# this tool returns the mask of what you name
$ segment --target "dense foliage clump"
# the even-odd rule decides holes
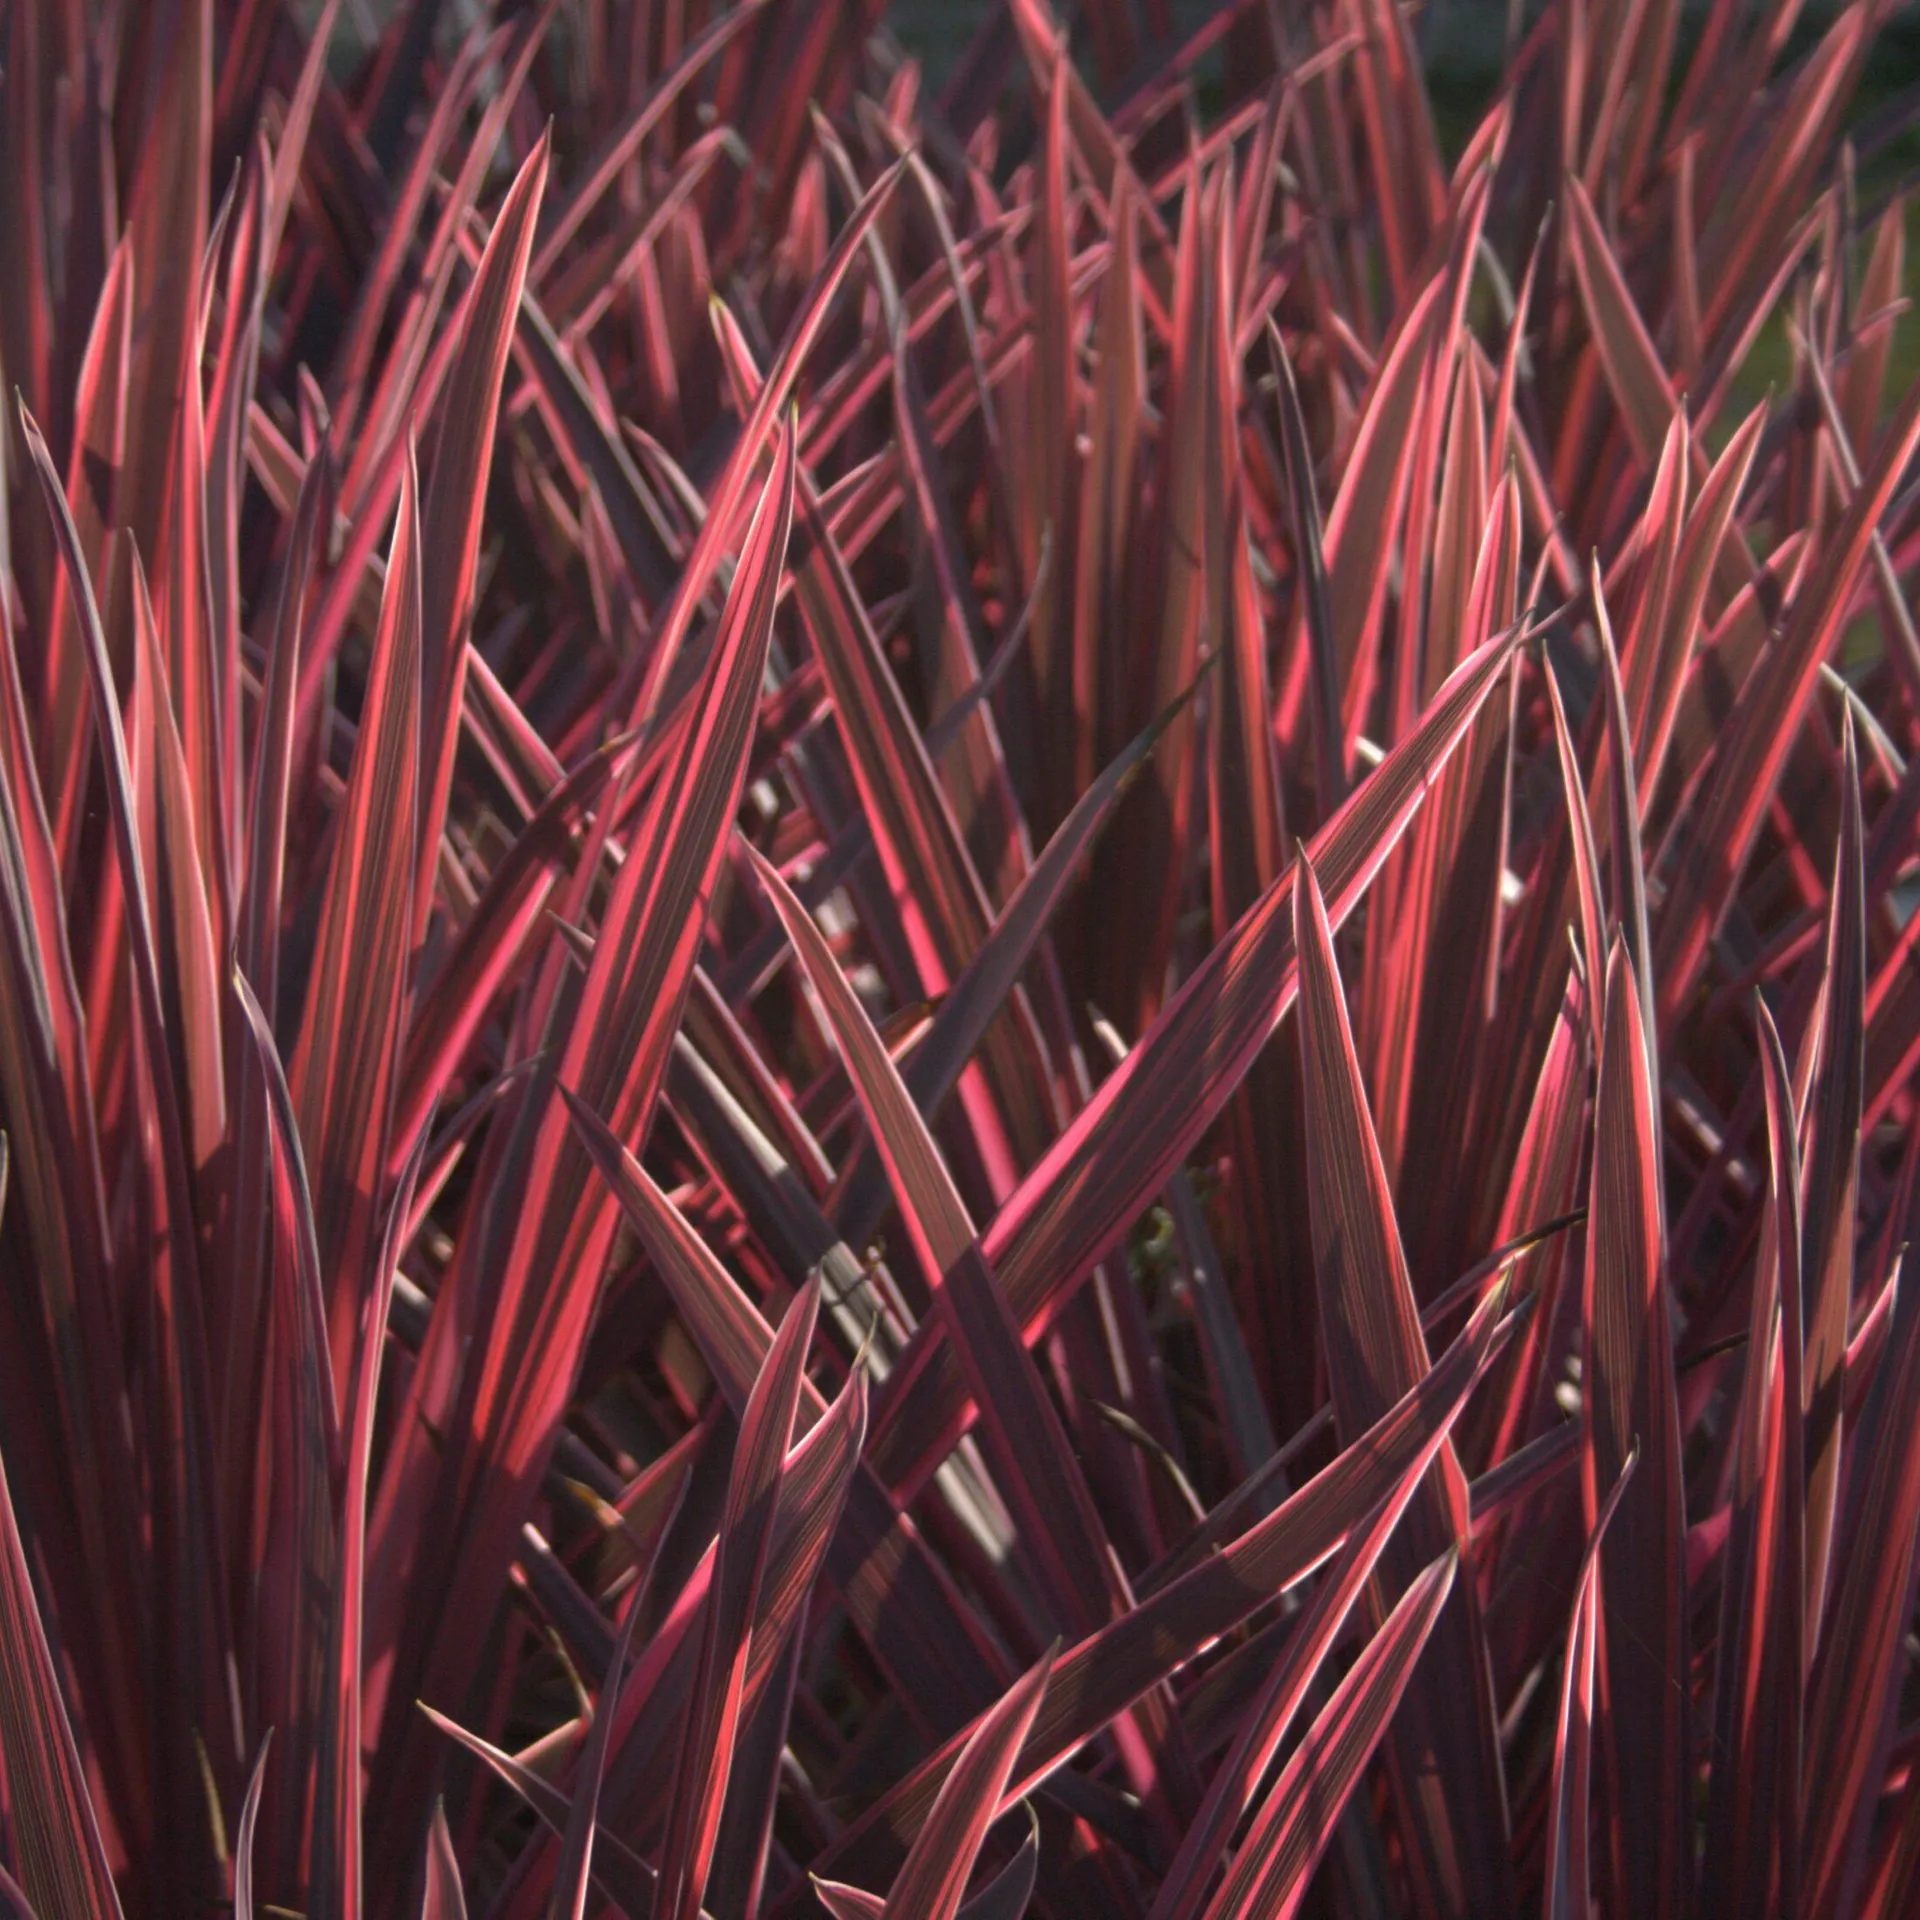
[[[1891,0],[1800,23],[1796,1],[1561,0],[1515,11],[1503,78],[1447,158],[1406,13],[1388,0],[997,3],[937,94],[868,0],[402,0],[15,0],[0,9],[0,359],[10,391],[0,523],[0,1909],[47,1919],[853,1916],[1883,1916],[1920,1905],[1920,1683],[1910,1670],[1920,1516],[1920,1290],[1900,1274],[1920,1206],[1919,385],[1902,386],[1904,103],[1855,111]]]

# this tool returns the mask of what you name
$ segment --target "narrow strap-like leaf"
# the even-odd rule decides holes
[[[1708,1913],[1738,1914],[1759,1905],[1794,1912],[1799,1898],[1804,1684],[1810,1638],[1805,1628],[1806,1531],[1801,1173],[1792,1078],[1771,1014],[1755,996],[1769,1143],[1766,1235],[1754,1281],[1739,1426],[1734,1495],[1723,1565],[1714,1726],[1716,1742],[1703,1870],[1702,1907]]]
[[[1297,1912],[1316,1864],[1335,1831],[1336,1817],[1396,1711],[1453,1582],[1459,1561],[1451,1551],[1413,1581],[1329,1700],[1264,1803],[1208,1913],[1208,1920],[1280,1920]]]
[[[1178,1855],[1163,1879],[1150,1920],[1186,1920],[1198,1913],[1209,1882],[1297,1714],[1309,1695],[1386,1545],[1420,1487],[1423,1476],[1404,1475],[1388,1495],[1349,1536],[1337,1561],[1325,1571],[1311,1604],[1295,1623],[1280,1661],[1244,1714],[1234,1744],[1213,1778],[1207,1798],[1187,1830]]]
[[[1028,1835],[1007,1865],[960,1907],[958,1920],[1024,1920],[1037,1878],[1040,1849],[1040,1828],[1030,1803],[1026,1804],[1029,1823]]]
[[[991,1438],[996,1469],[1015,1508],[1029,1550],[1047,1572],[1060,1623],[1084,1634],[1128,1602],[1124,1583],[1117,1579],[1084,1473],[1010,1314],[1003,1290],[981,1255],[962,1199],[896,1068],[818,930],[769,863],[755,853],[756,871],[801,959],[844,1058],[916,1247],[953,1327],[954,1340]]]
[[[163,960],[164,1012],[176,1051],[176,1066],[193,1168],[205,1169],[220,1149],[226,1130],[226,1092],[220,1026],[220,982],[215,929],[209,911],[212,875],[202,859],[203,840],[196,825],[194,795],[207,773],[190,765],[175,717],[173,694],[144,570],[137,552],[130,555],[135,642],[154,690],[152,727],[155,849],[155,935]]]
[[[1806,1731],[1804,1912],[1830,1920],[1852,1911],[1853,1893],[1866,1869],[1866,1842],[1879,1798],[1898,1707],[1898,1688],[1893,1684],[1920,1577],[1920,1294],[1920,1288],[1903,1279],[1875,1385],[1849,1446],[1855,1458],[1833,1586],[1809,1702]]]
[[[780,410],[787,405],[803,362],[823,327],[830,307],[871,226],[891,196],[906,164],[898,161],[873,186],[844,227],[792,324],[707,504],[707,514],[655,634],[646,680],[629,720],[632,725],[644,721],[656,707],[669,672],[720,561],[738,511]]]
[[[1550,1794],[1543,1920],[1587,1920],[1591,1910],[1589,1862],[1591,1758],[1595,1661],[1599,1632],[1599,1547],[1635,1464],[1631,1455],[1598,1516],[1583,1559],[1575,1591],[1571,1628],[1563,1669]]]
[[[560,1838],[568,1831],[572,1805],[565,1794],[540,1774],[423,1703],[420,1711],[431,1725],[474,1755],[530,1808],[551,1834]],[[652,1913],[658,1883],[653,1869],[611,1832],[599,1827],[590,1864],[594,1883],[631,1919]],[[438,1885],[458,1887],[457,1870],[449,1838]],[[436,1807],[435,1830],[445,1832],[444,1812]],[[429,1848],[437,1844],[430,1835]]]
[[[551,1911],[554,1920],[585,1920],[591,1885],[590,1875],[599,1808],[612,1730],[616,1719],[620,1688],[639,1609],[630,1603],[617,1637],[575,1785],[555,1880]]]
[[[932,1120],[987,1031],[994,1014],[1011,995],[1084,859],[1113,816],[1115,809],[1192,696],[1191,689],[1099,772],[1055,831],[936,1010],[928,1029],[899,1068],[914,1106]],[[845,1167],[836,1215],[848,1244],[859,1246],[871,1238],[886,1200],[883,1172],[870,1139],[856,1146]]]
[[[457,354],[445,380],[440,436],[420,516],[419,641],[426,730],[421,745],[420,809],[411,920],[412,940],[417,945],[428,919],[460,724],[475,571],[492,459],[499,400],[548,168],[549,141],[544,134],[521,167],[491,232],[466,302]]]
[[[254,1841],[272,1736],[270,1731],[263,1740],[250,1777],[235,1836],[234,1851],[234,1920],[256,1920],[253,1886],[254,1870]]]
[[[1296,992],[1289,870],[1216,946],[1128,1057],[1002,1208],[981,1243],[1029,1340],[1036,1339],[1078,1283],[1154,1196],[1221,1109],[1289,1007]],[[1373,878],[1445,760],[1503,675],[1518,629],[1491,641],[1457,670],[1415,729],[1310,842],[1333,918],[1344,920]],[[955,1356],[938,1352],[932,1324],[917,1332],[876,1409],[873,1456],[891,1479],[928,1472],[965,1424],[965,1395]]]
[[[1806,1619],[1810,1636],[1817,1637],[1830,1577],[1830,1555],[1840,1498],[1845,1350],[1851,1327],[1855,1282],[1855,1235],[1860,1183],[1862,1090],[1865,1069],[1866,919],[1860,779],[1851,708],[1844,713],[1839,833],[1830,893],[1818,1065],[1807,1119],[1811,1138],[1805,1172],[1807,1579]]]
[[[1604,907],[1600,890],[1599,863],[1586,788],[1555,672],[1549,660],[1543,672],[1549,696],[1562,789],[1569,819],[1575,898],[1579,915],[1580,957],[1588,980],[1597,982],[1604,972]],[[1587,995],[1596,1053],[1600,1044],[1602,1011],[1596,994]]]
[[[888,1896],[884,1911],[885,1920],[954,1920],[976,1856],[1000,1805],[1001,1795],[1041,1703],[1055,1656],[1050,1650],[980,1722],[951,1768]]]
[[[0,1465],[0,1750],[6,1769],[9,1824],[26,1893],[38,1913],[87,1920],[118,1920],[120,1909],[29,1574],[4,1467]],[[4,1152],[0,1149],[0,1202],[4,1201]]]
[[[1682,1913],[1691,1868],[1685,1793],[1688,1737],[1688,1673],[1681,1446],[1666,1279],[1661,1164],[1640,999],[1624,941],[1616,936],[1609,956],[1598,1089],[1585,1282],[1586,1354],[1584,1492],[1593,1519],[1637,1446],[1642,1460],[1602,1547],[1603,1746],[1613,1807],[1613,1898],[1653,1920]]]
[[[134,299],[132,241],[123,237],[113,254],[99,297],[80,367],[67,491],[74,510],[78,546],[93,579],[103,580],[116,489],[103,483],[121,467],[126,431],[128,364]],[[64,574],[55,581],[42,680],[41,765],[55,842],[68,854],[89,761],[90,728],[87,651],[77,584]]]
[[[844,1523],[826,1537],[827,1566],[855,1620],[881,1660],[897,1677],[948,1690],[981,1705],[1004,1684],[999,1659],[989,1646],[983,1629],[917,1531],[855,1449]],[[757,1308],[660,1189],[592,1112],[568,1093],[568,1107],[577,1131],[648,1252],[730,1407],[742,1410],[774,1336]],[[788,1590],[781,1536],[777,1531],[763,1586],[775,1610]],[[806,1428],[828,1411],[812,1383],[803,1380],[797,1422]],[[796,1465],[782,1484],[797,1494],[807,1481]]]
[[[1318,879],[1304,852],[1296,868],[1293,903],[1300,986],[1299,1014],[1303,1096],[1310,1117],[1306,1170],[1321,1326],[1337,1429],[1349,1441],[1375,1422],[1428,1372],[1428,1356],[1387,1177],[1371,1119]],[[1393,1761],[1403,1806],[1422,1856],[1421,1866],[1447,1912],[1490,1912],[1511,1906],[1505,1837],[1506,1805],[1486,1648],[1472,1591],[1465,1586],[1437,1619],[1444,1656],[1420,1682],[1394,1732]],[[1442,1445],[1435,1468],[1412,1503],[1402,1535],[1387,1549],[1380,1604],[1404,1590],[1430,1560],[1469,1539],[1471,1522],[1465,1479],[1450,1445]],[[1438,1774],[1438,1803],[1413,1783]]]
[[[360,1277],[377,1242],[377,1217],[386,1175],[387,1145],[409,988],[411,888],[421,785],[421,540],[411,460],[403,484],[362,718],[327,879],[305,1011],[289,1069],[314,1195],[335,1372],[345,1376],[358,1322]]]
[[[444,1803],[436,1801],[426,1846],[420,1920],[467,1920],[466,1909],[459,1868],[445,1814]]]
[[[757,1379],[742,1420],[720,1533],[718,1557],[701,1637],[699,1659],[661,1855],[661,1890],[656,1909],[662,1920],[693,1920],[700,1908],[717,1836],[745,1684],[752,1625],[772,1533],[780,1479],[818,1307],[818,1283],[811,1280],[792,1303]]]
[[[1304,628],[1309,644],[1314,703],[1316,771],[1322,819],[1330,819],[1346,796],[1345,740],[1341,719],[1340,660],[1329,595],[1323,527],[1312,467],[1311,451],[1292,366],[1277,325],[1268,320],[1268,339],[1278,384],[1281,436]]]
[[[1635,450],[1644,467],[1654,467],[1676,407],[1675,396],[1587,192],[1577,177],[1569,177],[1564,184],[1572,217],[1564,229],[1593,335]]]
[[[886,1901],[880,1897],[842,1883],[812,1876],[812,1885],[819,1900],[835,1920],[882,1920],[886,1909]]]
[[[1711,937],[1721,923],[1754,846],[1819,669],[1832,649],[1872,536],[1920,439],[1920,389],[1917,384],[1883,434],[1878,455],[1844,515],[1821,545],[1819,557],[1794,598],[1779,633],[1749,675],[1715,748],[1703,791],[1670,836],[1677,861],[1655,935],[1655,974],[1660,993],[1660,1030],[1669,1035],[1693,996]]]
[[[1474,1385],[1514,1327],[1498,1291],[1484,1300],[1461,1333],[1409,1394],[1304,1487],[1093,1637],[1065,1650],[1055,1661],[1048,1693],[1009,1786],[1010,1796],[1028,1791],[1127,1706],[1260,1605],[1320,1565],[1407,1475],[1418,1478],[1430,1467]],[[959,1747],[952,1741],[879,1802],[819,1865],[835,1864],[864,1840],[885,1858],[888,1838],[900,1845],[915,1831]]]

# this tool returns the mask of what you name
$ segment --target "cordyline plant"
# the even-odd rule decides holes
[[[1920,1516],[1920,1289],[1899,1276],[1920,1203],[1919,389],[1893,390],[1905,263],[1899,183],[1852,104],[1892,0],[1857,0],[1796,34],[1797,1],[1560,0],[1516,27],[1498,94],[1448,162],[1405,13],[1389,0],[1225,1],[1183,43],[1163,2],[1002,0],[936,100],[870,0],[300,7],[291,0],[11,0],[0,89],[0,356],[9,392],[0,537],[0,1908],[42,1919],[860,1916],[1910,1916],[1920,1904],[1920,1677],[1909,1672]]]

